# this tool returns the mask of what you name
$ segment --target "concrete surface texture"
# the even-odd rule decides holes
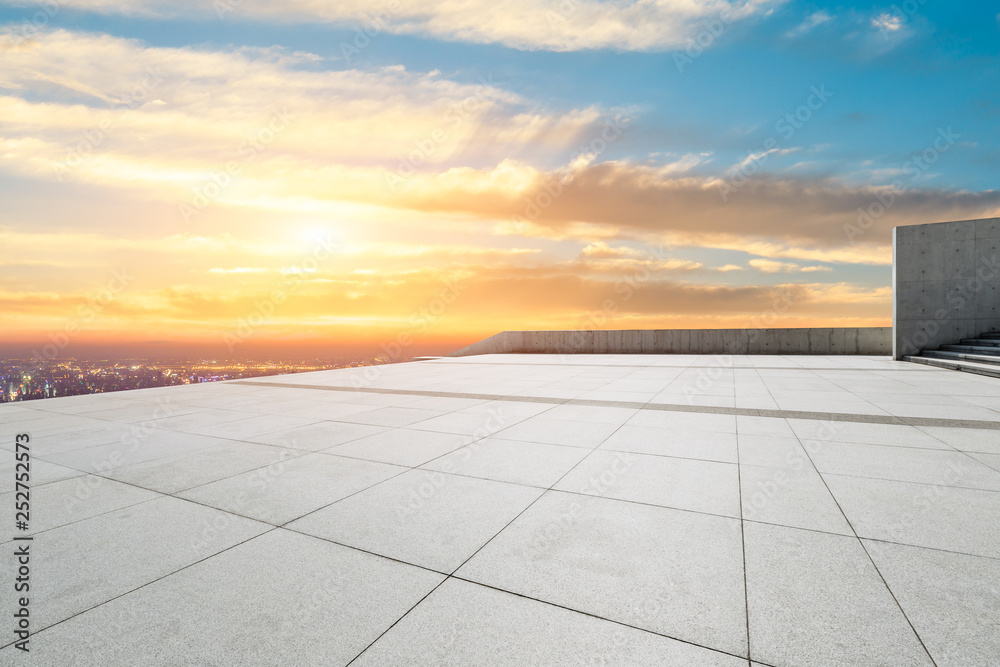
[[[893,355],[895,359],[917,354],[920,350],[958,342],[963,339],[973,339],[982,333],[1000,330],[1000,218],[895,227],[893,232]]]
[[[893,361],[886,356],[530,355],[491,355],[0,405],[0,447],[13,451],[15,434],[29,433],[32,456],[31,654],[18,652],[8,623],[0,663],[51,665],[478,665],[837,666],[994,666],[1000,651],[1000,531],[1000,385],[993,379]],[[16,576],[10,530],[0,573],[8,586]],[[13,481],[14,455],[9,451],[0,474]],[[12,620],[14,597],[8,589],[1,612]],[[13,492],[2,497],[13,523]]]
[[[892,331],[887,327],[868,328],[800,328],[778,329],[618,330],[505,331],[450,354],[455,357],[483,354],[513,353],[576,354],[742,354],[882,355],[891,353]]]

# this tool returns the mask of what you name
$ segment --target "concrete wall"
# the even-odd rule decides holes
[[[1000,331],[1000,224],[1000,218],[896,227],[893,231],[893,358],[898,359],[921,350],[955,342],[989,331]]]
[[[665,354],[816,354],[890,355],[892,347],[892,330],[887,327],[874,328],[731,329],[706,330],[622,330],[506,331],[452,353],[453,357],[483,354],[506,353],[590,354],[597,353],[625,354],[640,353]]]

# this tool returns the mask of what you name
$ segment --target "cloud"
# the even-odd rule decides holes
[[[899,14],[884,12],[874,17],[871,21],[871,25],[878,30],[882,34],[899,32],[903,27],[905,22],[905,17]]]
[[[733,264],[727,264],[714,269],[722,273],[734,271],[739,271],[743,270],[743,267]]]
[[[640,257],[646,254],[637,249],[625,246],[613,247],[601,241],[597,241],[587,245],[582,249],[581,253],[584,257],[591,258],[616,259]]]
[[[345,42],[348,50],[376,38],[382,33],[412,34],[447,40],[486,44],[500,44],[522,50],[571,51],[597,49],[632,51],[670,50],[687,47],[710,20],[732,23],[766,15],[786,0],[709,0],[695,3],[688,0],[658,0],[654,2],[602,2],[598,0],[470,0],[458,3],[451,0],[390,0],[382,5],[345,1],[288,0],[280,3],[263,0],[215,0],[211,3],[196,0],[63,0],[61,4],[75,9],[146,16],[184,17],[199,16],[213,19],[332,23],[357,28],[358,39]]]
[[[801,23],[786,33],[786,37],[794,39],[795,38],[801,37],[810,32],[816,27],[825,23],[829,22],[832,18],[830,14],[824,10],[820,10],[811,14]]]
[[[802,266],[796,263],[783,262],[765,259],[751,259],[748,264],[764,273],[812,272],[829,272],[833,270],[829,267],[816,265]]]
[[[753,259],[749,261],[749,265],[765,273],[785,273],[799,269],[799,265],[794,263],[789,263],[763,259]]]
[[[382,169],[393,174],[516,157],[543,159],[549,154],[568,155],[581,137],[600,131],[601,120],[611,112],[595,107],[554,111],[501,88],[489,79],[466,84],[394,67],[373,71],[303,69],[312,56],[278,49],[241,49],[226,51],[148,47],[134,40],[60,30],[36,33],[39,48],[9,52],[0,61],[0,82],[19,94],[0,97],[0,167],[28,174],[177,192],[220,179],[245,182],[279,180],[291,170]],[[229,191],[225,193],[238,200],[251,188]],[[386,190],[384,174],[378,172],[379,190]]]
[[[577,234],[606,239],[636,238],[673,243],[713,243],[712,236],[735,245],[762,242],[783,253],[793,247],[812,254],[802,259],[887,263],[892,260],[885,254],[893,226],[968,218],[993,217],[1000,211],[1000,191],[973,192],[857,185],[830,178],[784,178],[763,174],[750,179],[724,202],[720,196],[721,178],[705,176],[663,177],[655,167],[619,161],[548,172],[510,161],[494,169],[453,171],[430,178],[412,178],[396,195],[398,205],[417,210],[460,211],[502,220],[497,229],[504,233],[568,239]],[[832,249],[838,251],[838,259],[821,256]],[[868,209],[883,215],[870,218]],[[892,200],[887,210],[880,202]]]

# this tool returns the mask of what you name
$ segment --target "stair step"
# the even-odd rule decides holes
[[[994,364],[1000,365],[1000,350],[994,351],[984,354],[971,353],[964,351],[955,351],[943,350],[926,350],[922,351],[920,356],[947,359],[970,361],[979,363]],[[956,346],[947,346],[951,348]]]
[[[1000,356],[1000,348],[989,346],[955,345],[941,345],[939,349],[943,351],[966,353],[981,355],[991,355]],[[922,352],[928,352],[926,350]]]
[[[991,339],[1000,339],[1000,332],[986,332],[979,335],[980,338]]]
[[[987,346],[1000,347],[1000,339],[974,338],[976,339],[963,339],[959,342],[964,345]]]
[[[955,370],[988,376],[1000,378],[1000,365],[978,363],[960,360],[945,359],[923,356],[904,356],[902,360],[951,370]]]

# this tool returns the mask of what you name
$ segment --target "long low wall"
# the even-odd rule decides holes
[[[871,328],[722,329],[680,330],[585,330],[545,331],[505,331],[452,353],[451,357],[501,353],[596,354],[746,354],[891,355],[893,341],[891,327]]]

